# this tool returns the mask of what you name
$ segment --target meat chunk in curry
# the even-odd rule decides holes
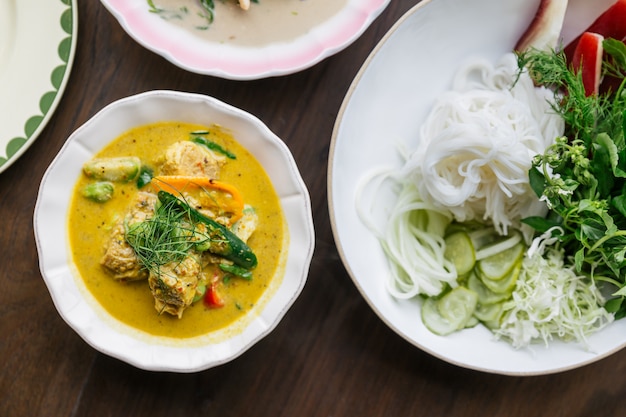
[[[113,228],[109,239],[106,245],[104,254],[101,260],[101,264],[111,275],[115,279],[126,281],[142,280],[147,278],[148,274],[139,260],[135,252],[126,239],[126,228],[130,225],[143,221],[152,216],[157,198],[154,193],[140,192],[137,197],[126,216],[119,220]]]
[[[161,267],[158,272],[154,271],[150,272],[148,282],[153,295],[155,299],[155,309],[159,312],[166,312],[181,318],[185,309],[191,305],[196,293],[200,275],[202,268],[200,263],[199,256],[194,254],[186,257],[181,261],[172,262]]]
[[[207,177],[215,179],[219,178],[219,172],[221,167],[225,162],[225,157],[219,155],[209,150],[202,146],[190,141],[180,141],[169,146],[165,153],[164,161],[161,167],[162,174],[167,175],[179,175],[203,177]]]

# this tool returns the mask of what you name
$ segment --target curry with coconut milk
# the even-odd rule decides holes
[[[202,126],[173,122],[164,122],[135,128],[117,138],[84,165],[83,173],[76,184],[68,220],[71,251],[78,273],[88,289],[109,314],[124,323],[153,335],[181,338],[194,337],[224,328],[247,314],[277,280],[281,280],[287,246],[288,234],[279,199],[265,171],[258,161],[226,131],[218,126]]]

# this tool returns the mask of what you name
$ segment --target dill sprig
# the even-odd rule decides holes
[[[532,48],[518,53],[518,65],[521,71],[525,69],[536,85],[545,86],[555,91],[556,98],[552,106],[554,111],[558,113],[564,120],[566,128],[565,134],[571,141],[580,139],[587,147],[591,147],[596,136],[600,133],[606,133],[612,138],[620,151],[626,146],[623,130],[624,111],[626,100],[624,74],[626,70],[626,48],[622,42],[611,39],[604,39],[603,44],[605,55],[602,64],[602,71],[603,77],[612,77],[619,80],[618,86],[612,90],[597,94],[587,95],[582,79],[582,72],[571,68],[563,51],[540,51]]]
[[[149,271],[159,275],[161,267],[168,264],[181,262],[188,256],[189,252],[198,242],[201,238],[196,226],[188,221],[188,213],[183,212],[176,208],[173,203],[159,204],[155,207],[154,216],[144,221],[126,225],[126,240],[135,252],[141,264]]]
[[[590,144],[590,138],[594,136],[595,128],[599,117],[606,113],[607,104],[605,98],[594,96],[586,96],[581,74],[573,71],[569,68],[566,57],[563,52],[552,51],[548,52],[540,51],[533,49],[518,53],[518,65],[520,69],[527,69],[529,75],[536,85],[544,86],[555,91],[555,101],[551,104],[554,111],[563,118],[567,130],[565,134],[572,139],[582,139],[586,144]]]

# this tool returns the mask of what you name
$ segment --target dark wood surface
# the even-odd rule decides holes
[[[380,320],[361,297],[342,264],[333,241],[327,205],[326,168],[333,125],[345,93],[362,63],[386,31],[417,0],[394,0],[357,42],[312,68],[293,75],[255,81],[231,81],[188,73],[135,43],[97,0],[80,1],[78,46],[70,81],[55,115],[34,145],[0,177],[1,260],[0,267],[0,417],[43,416],[186,416],[496,416],[623,416],[626,412],[626,350],[576,370],[548,376],[515,377],[486,374],[457,367],[433,357],[401,339]],[[154,373],[140,370],[95,351],[65,324],[56,311],[40,274],[33,230],[33,209],[42,175],[70,133],[105,105],[122,97],[153,89],[171,89],[208,94],[256,115],[290,146],[311,194],[316,236],[316,247],[306,288],[276,329],[236,360],[216,368],[193,374]]]

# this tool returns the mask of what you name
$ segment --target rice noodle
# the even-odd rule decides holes
[[[518,69],[515,54],[509,53],[495,66],[484,60],[476,60],[463,67],[454,79],[453,90],[445,93],[438,100],[420,131],[420,142],[404,167],[404,173],[417,187],[422,198],[437,208],[450,211],[457,221],[479,220],[491,222],[499,233],[506,234],[509,226],[520,227],[519,219],[531,215],[542,214],[545,208],[531,191],[528,182],[528,173],[534,155],[542,152],[555,138],[563,133],[563,120],[551,110],[549,100],[553,93],[547,89],[535,87],[527,74],[523,73],[513,87]]]
[[[400,170],[383,170],[363,179],[357,190],[356,207],[361,220],[379,239],[387,257],[391,270],[386,282],[388,291],[396,298],[405,299],[419,295],[436,296],[448,285],[456,286],[457,273],[453,264],[444,258],[445,245],[443,239],[445,228],[451,220],[464,221],[476,219],[493,224],[499,233],[506,234],[509,226],[520,228],[520,218],[532,215],[543,215],[546,209],[529,188],[528,175],[533,156],[542,152],[555,138],[563,133],[563,120],[551,111],[549,101],[553,92],[534,86],[528,75],[523,73],[512,88],[518,72],[516,57],[511,52],[495,66],[483,60],[475,60],[462,67],[454,79],[452,91],[443,94],[435,105],[421,130],[419,146],[413,152],[404,154],[405,164]],[[364,204],[363,189],[379,188],[388,179],[400,188],[397,202],[388,214],[385,227],[377,227],[368,204]]]
[[[456,287],[457,272],[453,264],[444,257],[445,246],[443,238],[446,228],[452,219],[449,213],[440,213],[438,209],[421,199],[415,186],[410,183],[403,184],[397,201],[388,216],[388,222],[384,228],[377,228],[370,215],[372,211],[364,199],[363,192],[366,187],[373,195],[377,195],[377,189],[387,180],[393,181],[397,184],[401,184],[401,180],[393,176],[393,170],[374,171],[371,176],[363,179],[357,189],[357,212],[361,220],[378,238],[387,257],[391,271],[387,278],[386,285],[390,294],[399,299],[408,299],[420,294],[434,296],[441,293],[446,283]]]

